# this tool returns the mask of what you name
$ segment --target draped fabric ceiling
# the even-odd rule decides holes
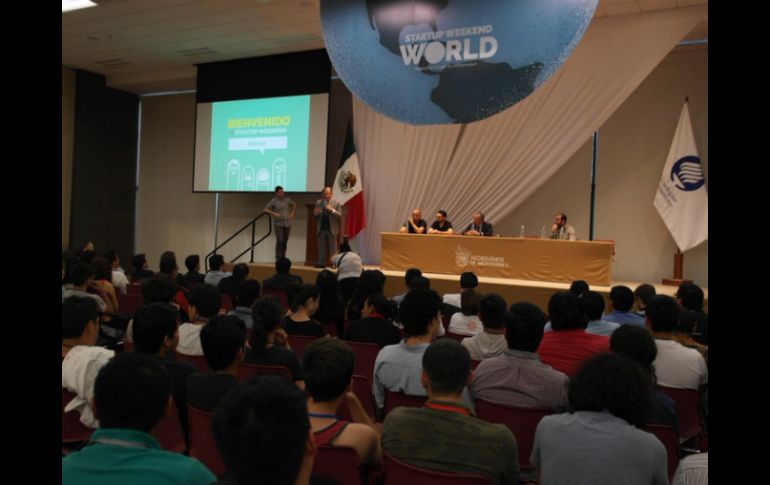
[[[381,116],[353,95],[354,129],[365,194],[367,227],[357,238],[359,251],[365,263],[376,264],[380,262],[380,232],[397,230],[405,222],[413,208],[420,208],[429,224],[438,209],[445,209],[457,229],[467,226],[474,211],[482,210],[490,222],[503,219],[534,192],[566,162],[614,112],[687,33],[708,17],[706,6],[594,19],[581,42],[561,69],[534,93],[513,107],[486,120],[464,125],[412,126]]]

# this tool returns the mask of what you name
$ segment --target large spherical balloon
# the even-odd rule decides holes
[[[543,83],[563,64],[580,40],[593,16],[598,0],[321,0],[321,14],[325,43],[335,69],[349,89],[374,109],[390,117],[412,124],[438,124],[465,123],[483,119],[506,109],[529,95]]]

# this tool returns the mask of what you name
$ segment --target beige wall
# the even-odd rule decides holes
[[[616,240],[616,254],[612,280],[658,282],[663,278],[672,276],[675,243],[653,205],[656,188],[668,153],[685,96],[689,96],[689,105],[696,142],[708,185],[708,47],[689,47],[671,52],[599,130],[595,223],[594,238]],[[542,226],[551,224],[554,214],[561,211],[566,212],[580,239],[588,238],[590,212],[591,141],[587,140],[574,156],[535,193],[503,221],[493,221],[496,233],[517,235],[523,223],[528,234],[539,234]],[[684,276],[703,286],[708,286],[708,240],[685,254]]]
[[[72,175],[75,113],[75,89],[76,77],[75,72],[62,66],[62,121],[61,125],[62,133],[62,235],[61,243],[63,250],[69,246],[69,238],[71,203]]]
[[[157,269],[160,254],[169,249],[176,253],[179,265],[183,269],[183,259],[190,254],[197,254],[203,257],[214,248],[215,208],[215,195],[208,193],[192,193],[195,108],[195,94],[143,97],[140,151],[139,185],[137,204],[136,253],[146,253],[151,269]],[[220,200],[219,242],[223,241],[261,212],[273,194],[222,194]],[[299,262],[305,259],[305,229],[307,220],[303,204],[314,202],[317,197],[312,194],[288,194],[298,204],[297,215],[289,241],[287,256],[293,261]],[[228,261],[249,246],[251,234],[249,230],[219,251]],[[255,250],[255,262],[274,262],[274,236],[271,236]],[[267,231],[267,223],[261,220],[257,228],[257,239]],[[238,261],[248,262],[249,254]]]

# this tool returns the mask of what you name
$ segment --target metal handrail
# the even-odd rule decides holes
[[[266,213],[261,213],[246,224],[227,239],[215,247],[214,250],[209,253],[205,256],[205,268],[208,272],[208,259],[225,245],[239,235],[251,225],[251,246],[231,260],[230,263],[234,263],[236,261],[248,252],[251,251],[250,263],[254,263],[254,248],[272,234],[272,217]],[[267,217],[268,223],[268,232],[257,241],[255,241],[256,227],[256,222],[265,216]]]

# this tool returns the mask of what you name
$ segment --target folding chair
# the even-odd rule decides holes
[[[536,427],[542,418],[552,413],[552,410],[538,409],[527,409],[500,405],[481,399],[475,399],[475,410],[478,417],[488,422],[504,424],[511,430],[517,440],[519,459],[519,468],[524,469],[531,469],[535,467],[529,461],[532,450]]]
[[[261,365],[241,363],[238,369],[238,380],[243,381],[248,379],[255,375],[261,375],[274,374],[286,377],[290,380],[292,380],[292,376],[290,371],[286,366]]]
[[[190,443],[189,456],[197,459],[203,463],[214,475],[219,476],[223,475],[227,471],[214,439],[211,426],[211,418],[212,414],[201,410],[188,404],[188,415],[190,439]]]
[[[437,471],[421,468],[404,462],[386,453],[383,454],[384,474],[384,485],[405,485],[409,484],[432,485],[487,485],[492,483],[486,476],[466,473],[453,473]]]

